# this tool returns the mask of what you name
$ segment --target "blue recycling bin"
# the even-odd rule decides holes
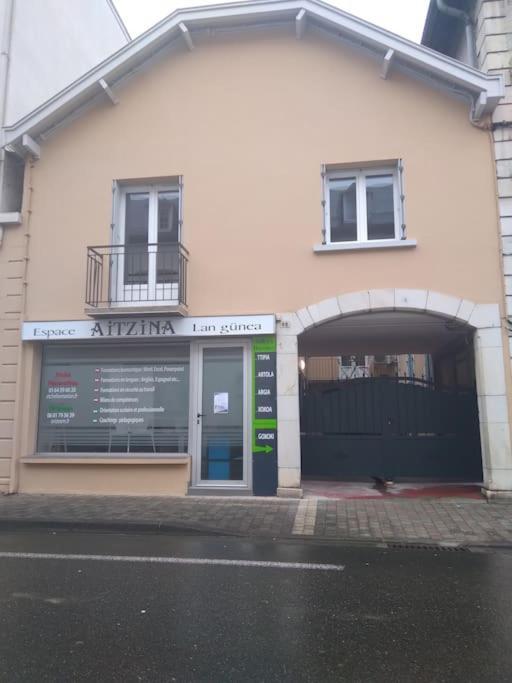
[[[213,444],[209,444],[207,449],[208,467],[208,480],[230,480],[230,447],[228,442],[218,442]]]

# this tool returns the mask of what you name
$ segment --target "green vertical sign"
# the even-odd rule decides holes
[[[253,484],[254,495],[274,495],[277,487],[277,414],[276,359],[276,340],[274,336],[253,338],[252,352],[253,390],[252,413]]]

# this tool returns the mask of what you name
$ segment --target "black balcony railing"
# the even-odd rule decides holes
[[[114,306],[186,306],[186,292],[188,252],[181,243],[166,244],[118,245],[87,247],[86,297],[86,305],[95,308],[108,308]]]

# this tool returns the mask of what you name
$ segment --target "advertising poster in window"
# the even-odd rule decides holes
[[[43,364],[40,403],[39,438],[38,452],[144,453],[187,452],[189,374],[189,356],[180,353],[178,358],[169,357],[156,360],[115,360],[116,350],[110,350],[98,353],[96,358],[78,357],[71,359],[48,356]]]

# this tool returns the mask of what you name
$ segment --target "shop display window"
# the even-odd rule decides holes
[[[100,346],[80,347],[48,346],[44,348],[42,361],[37,450],[41,454],[109,454],[116,456],[138,454],[156,455],[188,452],[189,382],[189,345],[129,345],[123,349],[114,344]]]

